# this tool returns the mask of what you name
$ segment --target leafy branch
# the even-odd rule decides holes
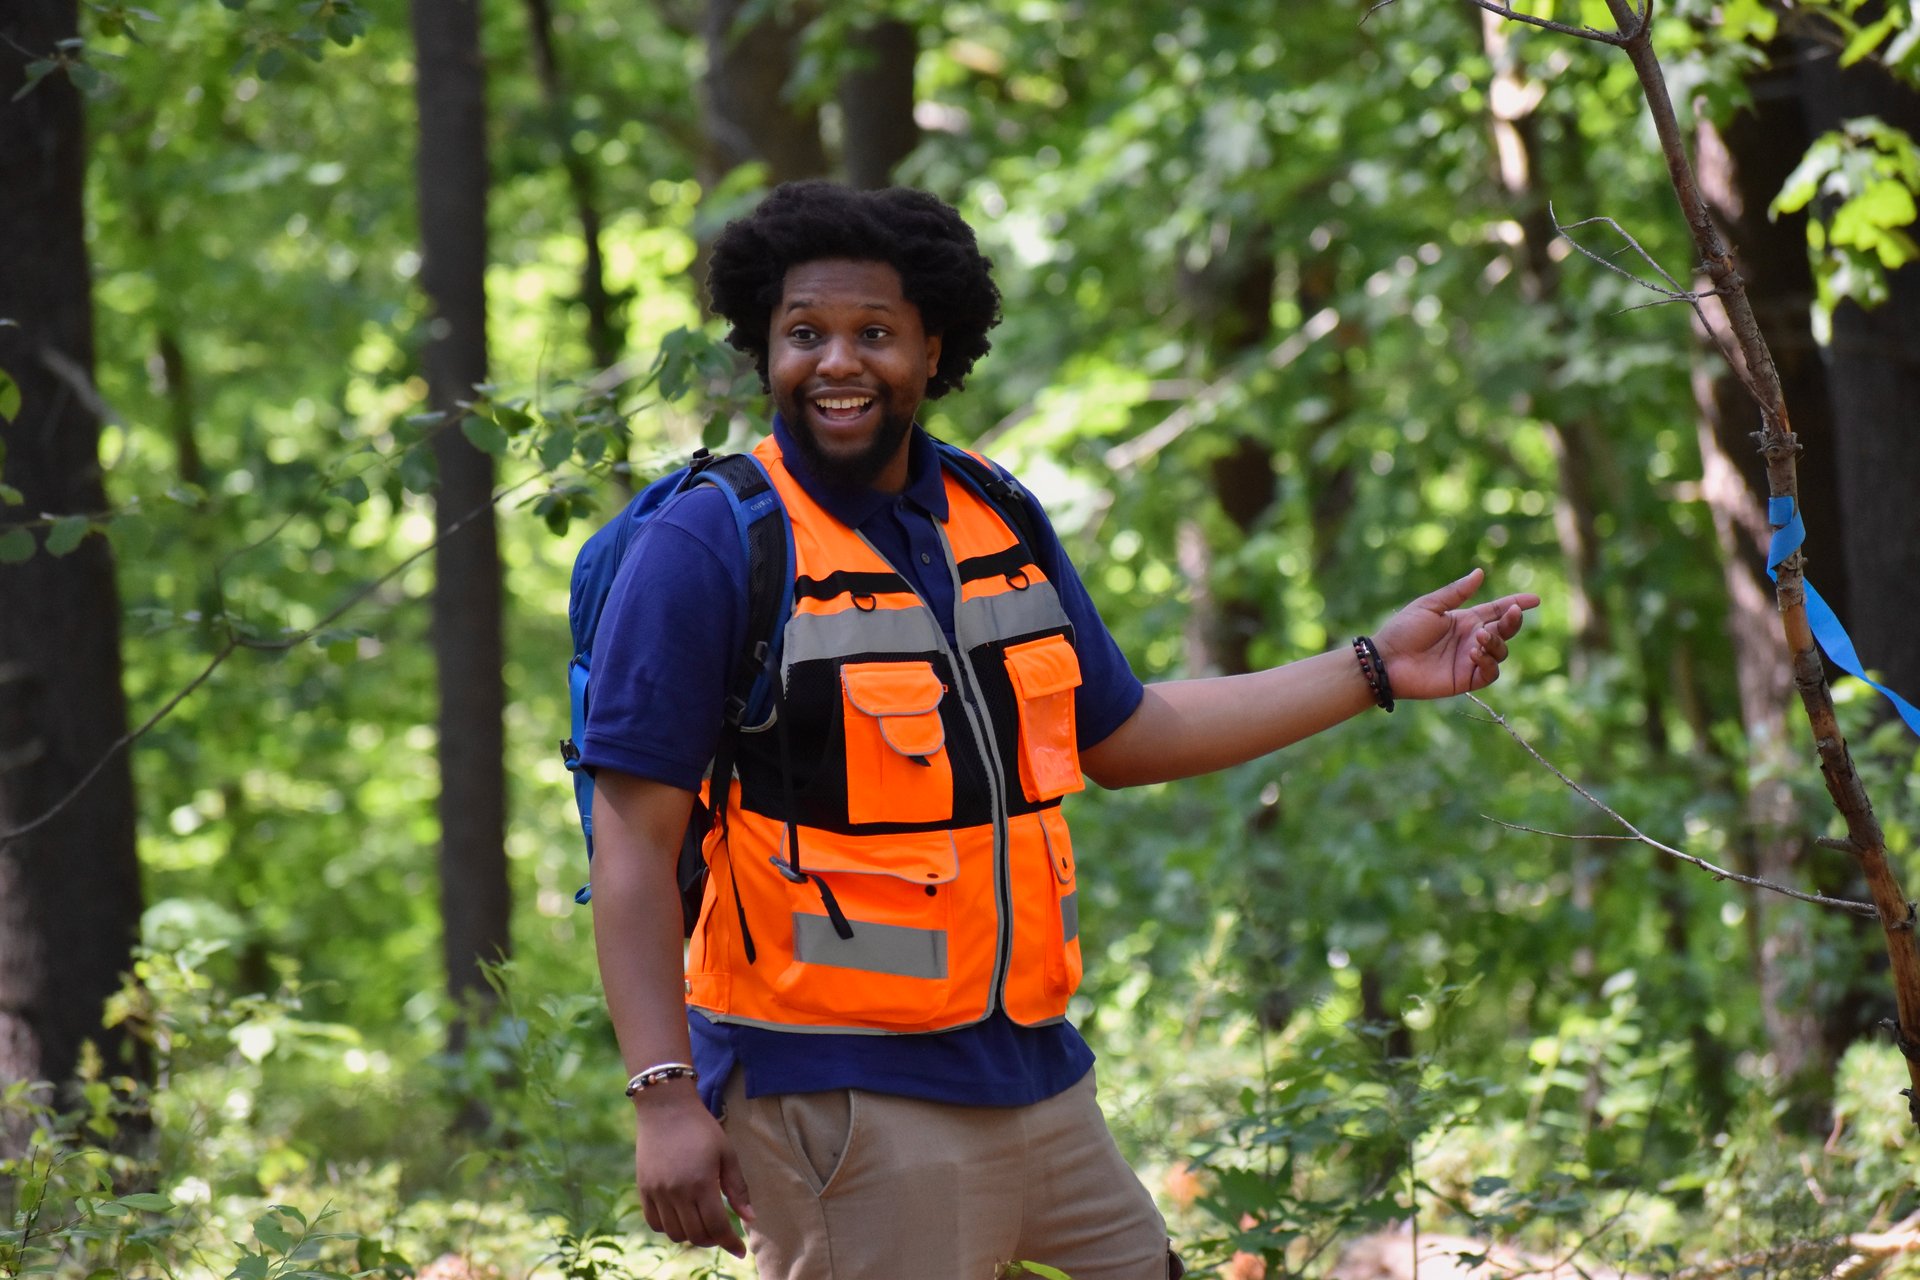
[[[143,721],[110,744],[67,792],[34,818],[0,833],[0,845],[42,828],[81,797],[107,764],[150,732],[240,651],[284,652],[326,636],[347,614],[485,512],[542,479],[553,478],[533,509],[555,533],[564,533],[571,519],[592,507],[589,486],[556,473],[575,462],[592,475],[618,468],[611,443],[625,432],[625,416],[613,399],[621,387],[592,387],[580,402],[560,411],[543,412],[523,398],[500,399],[492,387],[477,387],[475,399],[461,403],[459,416],[424,414],[410,421],[430,429],[387,455],[375,452],[376,463],[339,477],[358,452],[321,474],[312,492],[263,535],[223,556],[213,578],[220,643],[204,666]],[[488,499],[447,524],[437,535],[371,580],[354,589],[311,626],[269,637],[249,631],[227,604],[227,575],[236,560],[280,538],[296,520],[330,495],[359,503],[371,496],[363,476],[374,467],[387,463],[400,472],[408,489],[424,492],[431,487],[431,470],[405,475],[410,459],[423,459],[426,448],[456,425],[474,446],[498,457],[522,456],[537,468],[519,481],[496,488]],[[676,330],[665,342],[651,370],[627,390],[631,395],[654,389],[661,403],[678,399],[699,385],[714,392],[715,407],[704,434],[711,444],[723,443],[740,390],[732,362],[711,339],[693,330]],[[96,518],[80,515],[59,518],[52,527],[77,545]],[[22,535],[32,540],[23,527],[0,536]]]
[[[1612,34],[1567,28],[1524,15],[1491,0],[1467,0],[1475,6],[1508,19],[1615,46],[1629,57],[1653,121],[1673,190],[1689,229],[1702,267],[1724,309],[1739,360],[1730,362],[1759,409],[1762,427],[1754,436],[1765,463],[1769,496],[1798,511],[1797,456],[1802,448],[1792,431],[1779,376],[1732,251],[1719,230],[1699,184],[1651,37],[1652,0],[1637,10],[1629,0],[1604,0],[1617,26]],[[1835,714],[1831,691],[1809,621],[1803,555],[1796,549],[1777,565],[1775,588],[1796,687],[1812,731],[1829,795],[1848,828],[1839,846],[1854,857],[1869,887],[1890,960],[1898,1015],[1894,1033],[1909,1070],[1908,1114],[1915,1127],[1920,1127],[1920,942],[1916,941],[1911,907],[1888,862],[1885,835],[1875,815]]]

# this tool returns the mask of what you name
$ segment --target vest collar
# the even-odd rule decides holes
[[[851,528],[857,528],[892,505],[897,496],[869,488],[845,489],[827,485],[811,472],[807,459],[782,417],[777,412],[773,419],[773,435],[779,447],[785,467],[802,489],[832,517]],[[942,468],[932,439],[917,422],[910,432],[908,483],[900,496],[935,519],[945,523],[949,510]]]

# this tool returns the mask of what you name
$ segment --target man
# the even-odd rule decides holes
[[[593,897],[599,963],[636,1110],[636,1182],[649,1226],[677,1241],[744,1251],[726,1205],[744,1221],[760,1274],[773,1280],[933,1277],[986,1280],[1009,1260],[1041,1261],[1080,1280],[1155,1280],[1180,1273],[1155,1206],[1117,1153],[1093,1097],[1092,1054],[1063,1014],[1080,972],[1073,854],[1058,804],[1087,777],[1112,788],[1205,773],[1268,753],[1396,697],[1441,697],[1491,684],[1534,595],[1465,608],[1479,570],[1401,610],[1369,640],[1254,675],[1143,686],[1131,673],[1045,520],[1033,512],[1030,543],[996,503],[964,480],[914,421],[922,402],[961,386],[1000,317],[989,265],[960,215],[924,192],[860,192],[813,182],[783,186],[715,242],[709,283],[714,307],[758,368],[776,409],[772,436],[757,448],[792,521],[794,601],[783,639],[776,724],[739,738],[735,779],[716,779],[705,904],[684,959],[674,861],[721,728],[731,658],[746,647],[747,561],[723,494],[704,486],[676,499],[635,540],[602,619],[583,760],[597,771]]]

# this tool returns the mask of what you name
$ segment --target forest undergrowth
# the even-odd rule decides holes
[[[1477,999],[1472,984],[1433,992],[1410,1011],[1426,1049],[1396,1057],[1390,1030],[1358,1019],[1358,992],[1340,985],[1278,1032],[1264,1031],[1229,985],[1208,979],[1197,962],[1184,999],[1118,1000],[1093,1021],[1103,1101],[1122,1146],[1161,1204],[1192,1274],[1237,1279],[1411,1275],[1383,1258],[1422,1256],[1421,1275],[1817,1276],[1909,1273],[1900,1248],[1863,1260],[1851,1240],[1901,1221],[1916,1208],[1914,1155],[1891,1097],[1905,1072],[1891,1046],[1856,1045],[1840,1066],[1829,1133],[1784,1131],[1781,1107],[1756,1090],[1722,1133],[1701,1130],[1668,1088],[1680,1047],[1641,1043],[1632,975],[1612,983],[1604,1016],[1533,1047],[1531,1070],[1499,1081],[1460,1072],[1449,1028]],[[600,1079],[617,1056],[597,992],[538,990],[510,965],[495,971],[499,1008],[455,1056],[421,1036],[376,1044],[347,1027],[303,1018],[306,993],[291,974],[272,995],[237,995],[216,982],[217,947],[147,953],[115,1009],[152,1056],[156,1086],[141,1087],[97,1061],[58,1107],[44,1088],[11,1086],[0,1118],[25,1151],[0,1165],[0,1278],[40,1275],[89,1280],[334,1280],[343,1276],[428,1280],[690,1280],[753,1275],[747,1263],[651,1241],[633,1204],[630,1119]]]

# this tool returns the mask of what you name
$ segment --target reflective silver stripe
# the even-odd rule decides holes
[[[1068,621],[1051,582],[1035,582],[1027,588],[961,601],[957,623],[963,648],[970,648],[984,640],[1004,639],[1066,625]]]
[[[941,636],[930,610],[923,605],[906,608],[878,608],[868,611],[850,608],[831,614],[793,614],[784,633],[783,663],[788,666],[801,662],[864,653],[914,653],[938,650]]]
[[[1073,941],[1079,934],[1077,891],[1061,896],[1060,905],[1064,941]]]
[[[795,1034],[858,1035],[879,1036],[920,1034],[950,1030],[977,1025],[985,1020],[986,1015],[965,1019],[949,1025],[930,1028],[915,1027],[912,1031],[901,1031],[870,1027],[830,1025],[816,1025],[750,1018],[740,1015],[728,1014],[699,1005],[692,1005],[712,1022],[761,1028]],[[1025,1025],[1042,1026],[1065,1021],[1063,1017]]]
[[[948,976],[947,934],[943,931],[856,921],[852,939],[840,939],[828,917],[797,913],[793,915],[795,959],[801,962],[912,978],[943,979]]]

